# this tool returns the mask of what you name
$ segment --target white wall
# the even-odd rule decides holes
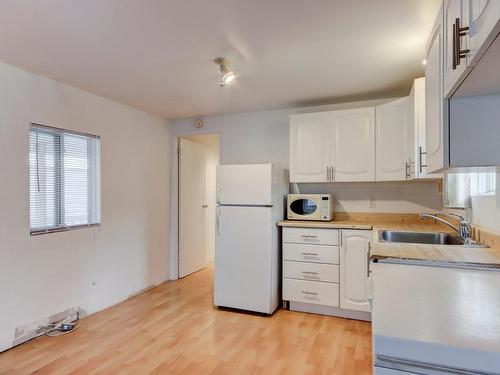
[[[76,305],[91,313],[112,305],[140,290],[168,279],[169,175],[169,135],[166,121],[131,108],[37,75],[0,63],[0,158],[1,162],[0,215],[0,350],[11,347],[16,327],[42,319]],[[29,236],[28,135],[30,122],[87,132],[101,136],[102,165],[102,227],[35,236]]]
[[[282,110],[242,113],[213,116],[203,118],[205,125],[201,130],[194,127],[194,119],[174,120],[170,123],[172,136],[183,136],[197,134],[220,133],[220,164],[256,163],[273,162],[285,168],[289,168],[289,116],[292,114],[378,105],[389,101],[387,99],[361,102]],[[368,212],[414,212],[440,210],[442,206],[442,200],[434,182],[421,182],[417,183],[396,182],[392,183],[300,184],[299,188],[303,192],[332,192],[335,196],[335,209],[341,211]],[[370,198],[375,198],[375,208],[370,202]]]

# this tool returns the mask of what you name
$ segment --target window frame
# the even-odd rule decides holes
[[[28,193],[30,203],[28,209],[29,228],[30,236],[35,236],[43,234],[62,232],[77,229],[97,227],[101,227],[101,180],[100,171],[101,167],[100,136],[88,133],[34,123],[29,124],[28,134],[37,129],[41,132],[51,133],[59,140],[53,142],[60,147],[55,147],[54,153],[54,165],[58,165],[54,169],[54,180],[60,179],[60,184],[53,183],[60,188],[54,188],[54,209],[55,225],[42,228],[31,228],[31,189]],[[87,195],[89,211],[88,210],[89,223],[85,224],[68,225],[64,225],[64,171],[63,166],[64,142],[63,140],[64,134],[71,134],[86,137],[89,145],[88,139],[95,139],[95,148],[93,154],[88,149],[87,160],[93,160],[94,173],[89,174],[89,188],[90,186],[90,180],[94,180],[92,183],[96,190],[92,192],[90,188]],[[28,163],[28,184],[30,183],[31,175],[31,163]],[[90,223],[91,216],[97,219],[95,223]],[[93,202],[95,206],[92,211],[90,209]],[[92,195],[94,200],[89,199]]]

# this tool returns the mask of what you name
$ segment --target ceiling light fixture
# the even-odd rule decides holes
[[[236,77],[236,76],[233,71],[230,70],[229,65],[230,64],[229,60],[228,60],[224,58],[217,58],[213,61],[218,65],[219,65],[220,71],[222,75],[219,84],[222,87],[232,84]]]

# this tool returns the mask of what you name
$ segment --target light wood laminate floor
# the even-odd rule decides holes
[[[371,325],[366,322],[280,310],[271,317],[262,316],[217,309],[212,303],[213,270],[209,268],[177,281],[168,282],[119,304],[84,319],[77,330],[67,335],[58,337],[41,337],[0,354],[0,374],[235,374],[371,374]]]

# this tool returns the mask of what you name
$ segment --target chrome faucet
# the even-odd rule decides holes
[[[421,220],[425,218],[430,218],[434,220],[442,223],[453,229],[458,233],[459,233],[460,237],[466,241],[467,244],[473,242],[471,237],[472,231],[472,226],[467,222],[463,216],[453,213],[441,213],[441,215],[445,215],[453,217],[459,219],[459,226],[456,226],[445,220],[439,217],[438,214],[430,214],[421,213],[419,216]]]

